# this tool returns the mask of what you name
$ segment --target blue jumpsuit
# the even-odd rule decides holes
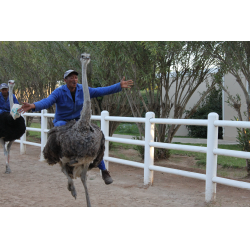
[[[1,92],[0,93],[0,114],[4,112],[10,112],[10,108],[9,95],[6,100],[4,98]],[[13,100],[14,104],[19,104],[18,100],[17,99],[13,93]]]
[[[56,111],[54,121],[53,119],[54,126],[60,126],[64,125],[69,121],[74,119],[77,120],[80,118],[80,113],[82,109],[84,100],[82,85],[78,83],[76,87],[75,98],[75,102],[74,102],[71,94],[66,84],[61,86],[53,91],[49,97],[37,102],[34,102],[35,106],[35,111],[39,111],[43,109],[47,109],[55,103],[56,105]],[[119,82],[115,84],[110,86],[105,87],[93,88],[89,87],[90,98],[94,98],[116,93],[122,90]],[[106,170],[106,168],[103,159],[98,167],[102,170]]]

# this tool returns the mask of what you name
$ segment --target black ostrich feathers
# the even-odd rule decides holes
[[[21,116],[15,120],[13,118],[8,112],[5,112],[0,114],[0,138],[4,138],[3,139],[5,142],[10,141],[12,141],[20,138],[25,132],[26,128],[24,118]]]
[[[73,120],[64,125],[59,127],[55,127],[50,130],[48,134],[48,140],[46,145],[43,151],[44,157],[49,165],[53,165],[59,162],[61,157],[65,156],[73,159],[79,157],[83,157],[87,155],[92,154],[88,150],[88,144],[86,141],[88,140],[88,136],[86,134],[85,141],[86,146],[84,147],[81,145],[82,139],[78,134],[74,135],[73,131],[69,132],[77,121]],[[92,161],[94,162],[89,165],[89,170],[98,166],[102,159],[104,155],[105,145],[105,139],[103,134],[101,131],[100,146],[98,152],[93,152],[93,155],[97,154],[96,158]],[[91,123],[90,130],[93,134],[95,130],[99,130],[98,126]],[[71,142],[70,138],[75,140],[72,141]],[[59,140],[63,138],[66,140]],[[77,140],[81,139],[80,141]]]

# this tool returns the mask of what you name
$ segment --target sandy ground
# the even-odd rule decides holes
[[[90,199],[93,207],[204,207],[208,206],[205,202],[205,182],[200,180],[173,175],[159,172],[154,172],[154,184],[146,189],[143,185],[143,170],[136,168],[118,164],[110,163],[110,169],[111,175],[114,181],[111,185],[105,185],[101,178],[99,170],[95,169],[88,172],[88,187],[90,195]],[[0,207],[82,207],[86,206],[84,189],[80,179],[74,180],[77,193],[77,199],[75,200],[67,189],[67,180],[65,176],[61,171],[59,165],[51,166],[39,161],[40,155],[40,148],[31,146],[27,146],[27,151],[26,155],[19,155],[19,144],[14,143],[12,147],[10,165],[12,172],[11,174],[5,174],[5,158],[1,148],[0,163],[1,161],[0,176]],[[250,191],[221,185],[217,185],[217,196],[216,203],[208,205],[219,207],[235,207],[250,206]],[[190,157],[186,157],[177,163],[171,162],[161,162],[156,164],[188,170],[193,164],[194,160]],[[134,154],[133,150],[127,150],[127,156]],[[202,172],[203,170],[196,169],[195,172]],[[191,167],[189,171],[195,171]]]

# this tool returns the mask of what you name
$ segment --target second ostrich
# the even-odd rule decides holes
[[[26,128],[24,119],[21,115],[18,119],[13,119],[13,118],[9,112],[4,112],[0,114],[0,144],[3,146],[4,150],[4,154],[6,157],[6,169],[5,173],[7,174],[11,173],[11,168],[10,170],[9,164],[10,150],[11,146],[15,140],[20,138],[25,132]],[[9,80],[8,84],[9,88],[9,95],[10,109],[11,111],[14,102],[13,99],[13,94],[14,82],[13,80]]]
[[[50,130],[48,140],[43,152],[48,164],[52,165],[59,163],[62,169],[62,171],[68,179],[68,189],[75,199],[77,195],[73,181],[74,178],[80,177],[85,189],[87,205],[89,208],[91,205],[87,188],[86,177],[87,171],[94,167],[97,167],[103,158],[105,146],[104,145],[105,141],[104,136],[100,128],[96,125],[90,123],[91,113],[91,104],[87,80],[87,65],[90,61],[90,54],[81,54],[82,72],[82,83],[84,95],[84,103],[80,118],[78,121],[72,120],[65,125],[60,127],[55,127]]]

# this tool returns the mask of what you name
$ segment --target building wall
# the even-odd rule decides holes
[[[246,118],[243,113],[247,110],[246,102],[244,94],[238,83],[236,81],[235,77],[231,74],[226,74],[224,77],[224,86],[229,89],[228,90],[232,96],[234,96],[238,93],[241,99],[241,106],[242,116],[245,121],[247,119]],[[232,107],[231,108],[227,102],[228,98],[227,94],[223,91],[223,106],[222,104],[223,110],[223,115],[222,119],[227,120],[234,120],[234,117],[237,117],[237,113]],[[200,97],[200,93],[201,93],[207,89],[206,84],[204,81],[197,89],[197,90],[193,95],[189,101],[186,107],[186,111],[190,109],[196,104]],[[223,139],[225,140],[236,141],[237,132],[237,128],[225,127],[224,130],[224,134]],[[176,134],[176,136],[186,136],[188,135],[188,131],[186,127],[187,126],[182,125],[179,129]],[[170,96],[174,95],[175,91],[175,84],[173,84],[173,85],[169,91]],[[244,84],[247,89],[248,87],[247,82],[244,76],[242,75],[241,74],[242,81]],[[168,118],[173,118],[173,108],[170,113],[170,117]],[[165,94],[165,92],[163,92],[163,97]]]

